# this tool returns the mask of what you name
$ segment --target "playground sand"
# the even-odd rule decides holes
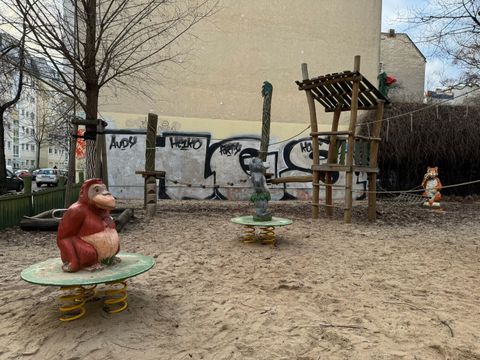
[[[379,206],[380,220],[374,224],[368,224],[364,206],[354,208],[353,224],[343,224],[340,212],[336,213],[333,220],[310,220],[310,204],[303,202],[275,202],[270,207],[275,216],[294,219],[293,225],[277,229],[278,247],[240,242],[241,226],[231,223],[230,217],[252,214],[252,206],[245,202],[160,201],[157,217],[147,221],[137,202],[134,218],[121,234],[122,250],[153,256],[158,262],[153,269],[129,281],[129,308],[121,314],[107,315],[98,301],[87,304],[87,314],[81,319],[68,323],[58,322],[57,301],[60,291],[56,288],[31,285],[20,280],[20,272],[29,265],[58,255],[53,232],[23,232],[17,228],[0,231],[0,359],[304,359],[480,359],[480,240],[479,203],[445,203],[446,213],[440,213],[415,207],[398,208]]]

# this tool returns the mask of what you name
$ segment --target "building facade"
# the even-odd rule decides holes
[[[308,125],[308,110],[304,92],[299,92],[294,81],[302,79],[301,64],[308,63],[310,77],[352,69],[355,55],[361,55],[361,71],[372,83],[376,83],[379,70],[381,7],[381,0],[315,0],[256,0],[221,0],[219,11],[210,18],[199,23],[192,31],[195,36],[179,38],[180,52],[191,54],[178,57],[179,64],[163,64],[160,69],[151,68],[152,77],[159,73],[157,84],[131,83],[149,94],[151,98],[136,96],[120,89],[110,89],[103,92],[100,105],[101,115],[110,123],[109,127],[141,127],[147,113],[152,111],[160,115],[160,123],[178,124],[179,129],[186,131],[211,131],[215,137],[223,137],[241,133],[259,133],[263,101],[260,93],[263,82],[268,81],[273,84],[272,116],[272,136],[278,138],[292,135]],[[320,115],[320,124],[331,124],[329,115]]]
[[[68,160],[65,143],[68,139],[61,141],[52,141],[52,136],[64,127],[65,121],[61,118],[63,114],[59,111],[62,107],[62,100],[58,101],[58,94],[45,86],[34,77],[24,73],[24,79],[20,98],[15,105],[9,108],[4,115],[4,122],[5,160],[7,168],[14,170],[21,169],[29,170],[41,167],[52,167],[65,168]],[[2,68],[0,73],[1,87],[0,102],[11,101],[15,97],[18,84],[19,73],[10,62],[0,64]],[[26,59],[26,65],[33,71],[52,76],[53,70],[44,59],[28,55]],[[0,30],[0,50],[10,47],[18,42],[14,37]],[[15,60],[16,53],[11,52],[10,58]]]
[[[447,105],[471,105],[478,106],[480,99],[480,87],[475,84],[462,84],[451,87],[442,89],[438,88],[434,91],[427,91],[425,97],[424,102],[428,104],[435,103],[444,103]]]
[[[389,32],[381,32],[381,43],[380,60],[384,71],[390,76],[396,79],[396,83],[391,88],[388,93],[389,98],[394,102],[409,102],[422,103],[424,96],[426,59],[425,57],[406,33],[396,33],[394,29],[390,29]]]

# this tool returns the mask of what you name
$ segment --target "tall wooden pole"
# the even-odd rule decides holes
[[[102,147],[103,147],[102,143],[103,123],[101,119],[97,119],[97,123],[98,121],[96,133],[95,152],[95,177],[97,178],[101,178],[102,176]]]
[[[358,108],[358,100],[360,80],[360,57],[358,54],[354,59],[354,72],[357,74],[353,82],[352,91],[351,108],[349,128],[349,133],[347,142],[348,146],[346,164],[348,168],[346,175],[345,204],[344,219],[345,223],[351,223],[352,199],[353,175],[353,157],[355,137],[355,132]]]
[[[319,215],[319,183],[320,175],[318,170],[313,170],[312,183],[312,218],[316,219]],[[305,90],[309,109],[310,116],[310,120],[311,132],[314,133],[318,132],[317,118],[315,105],[313,96],[311,90],[307,89],[309,90]],[[313,166],[319,165],[319,144],[317,136],[312,136],[312,144]],[[302,72],[302,76],[303,80],[309,80],[308,68],[306,63],[302,63],[301,66]]]
[[[146,147],[146,151],[145,172],[148,174],[145,178],[145,202],[146,212],[147,216],[153,217],[156,212],[157,195],[156,186],[156,178],[153,174],[155,170],[155,153],[157,129],[158,117],[156,114],[149,113],[148,115],[147,128]],[[147,173],[151,172],[151,174]]]
[[[380,133],[381,129],[384,109],[384,100],[378,100],[378,105],[376,113],[375,121],[373,125],[372,134],[373,140],[370,145],[369,162],[369,167],[377,167],[378,163],[378,154]],[[375,172],[369,172],[367,176],[368,178],[368,219],[373,222],[376,218],[376,179],[377,177]]]
[[[107,188],[109,184],[108,179],[108,165],[107,158],[106,145],[106,141],[105,130],[108,124],[105,121],[101,120],[103,124],[103,130],[101,135],[102,139],[101,153],[102,163],[102,168],[101,177],[103,181]]]

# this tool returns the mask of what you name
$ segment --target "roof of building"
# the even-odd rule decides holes
[[[394,38],[398,35],[406,37],[409,42],[411,43],[418,53],[424,60],[426,63],[426,58],[422,52],[420,50],[415,43],[410,37],[407,33],[396,33],[394,29],[390,29],[389,32],[381,32],[382,35],[386,35],[388,39],[389,38]]]

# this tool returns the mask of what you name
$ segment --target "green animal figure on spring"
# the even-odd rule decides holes
[[[253,187],[255,192],[251,195],[250,200],[255,203],[256,215],[253,217],[255,221],[269,221],[273,218],[267,211],[268,200],[272,199],[266,185],[265,172],[265,167],[262,160],[256,157],[251,160],[249,167],[251,174],[251,179]]]

